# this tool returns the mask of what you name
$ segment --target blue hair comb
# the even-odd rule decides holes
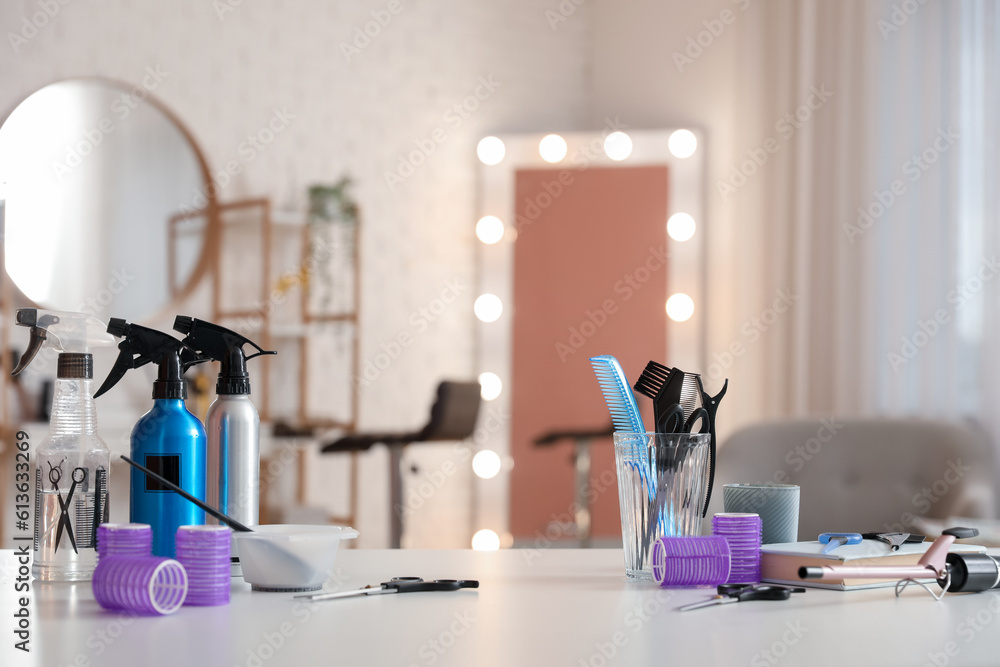
[[[616,358],[610,355],[600,355],[589,359],[596,375],[608,408],[616,431],[625,432],[644,433],[645,431],[634,395],[619,363]]]
[[[589,359],[596,375],[616,431],[621,432],[646,433],[643,425],[636,401],[622,368],[616,358],[610,355],[600,355]],[[649,499],[653,500],[656,494],[645,450],[636,444],[627,454],[626,462],[638,469],[646,486]]]

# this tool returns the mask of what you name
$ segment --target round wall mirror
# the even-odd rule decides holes
[[[0,128],[0,199],[3,203],[5,265],[9,276],[26,297],[43,308],[91,313],[103,319],[113,316],[133,321],[149,318],[189,291],[204,271],[215,204],[206,162],[189,134],[164,107],[148,96],[152,81],[133,87],[102,79],[78,79],[54,83],[34,93],[15,108]]]

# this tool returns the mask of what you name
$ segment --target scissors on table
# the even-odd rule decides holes
[[[679,607],[677,611],[686,611],[710,606],[721,605],[745,601],[758,600],[788,600],[793,593],[804,593],[806,588],[769,585],[741,584],[724,584],[719,586],[717,590],[719,594],[708,600]]]
[[[454,591],[465,588],[477,589],[480,583],[476,580],[458,580],[444,579],[428,581],[418,577],[395,577],[388,582],[383,582],[378,586],[370,585],[357,590],[340,592],[310,594],[295,596],[315,601],[360,596],[436,591]]]
[[[69,511],[71,502],[78,484],[86,480],[87,470],[81,467],[74,468],[71,474],[72,483],[64,501],[59,489],[59,484],[62,476],[61,465],[53,468],[50,463],[50,469],[48,475],[49,480],[57,494],[60,507],[60,518],[58,523],[54,551],[58,551],[59,545],[63,532],[67,534],[75,553],[79,553],[76,545]]]

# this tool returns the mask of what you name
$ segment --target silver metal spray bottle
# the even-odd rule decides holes
[[[266,351],[242,335],[215,324],[184,316],[176,316],[174,330],[186,335],[183,342],[200,353],[222,363],[216,388],[217,397],[208,410],[206,428],[208,444],[206,502],[245,525],[259,525],[259,413],[250,399],[251,389],[245,361],[264,354],[277,354],[273,351]],[[239,576],[238,553],[233,551],[233,576]],[[247,356],[243,348],[247,343],[258,351]]]

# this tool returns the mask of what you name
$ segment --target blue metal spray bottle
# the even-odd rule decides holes
[[[153,362],[158,365],[158,376],[153,386],[153,408],[139,419],[131,433],[131,458],[159,474],[201,500],[205,501],[206,467],[206,434],[201,422],[184,406],[187,392],[183,374],[190,366],[208,360],[173,336],[119,319],[111,318],[107,332],[123,339],[119,346],[120,354],[110,374],[94,397],[99,397],[114,386],[128,370]],[[174,557],[174,538],[178,527],[184,525],[200,525],[205,523],[204,511],[134,468],[130,480],[130,521],[150,524],[153,529],[153,554],[162,557]]]

